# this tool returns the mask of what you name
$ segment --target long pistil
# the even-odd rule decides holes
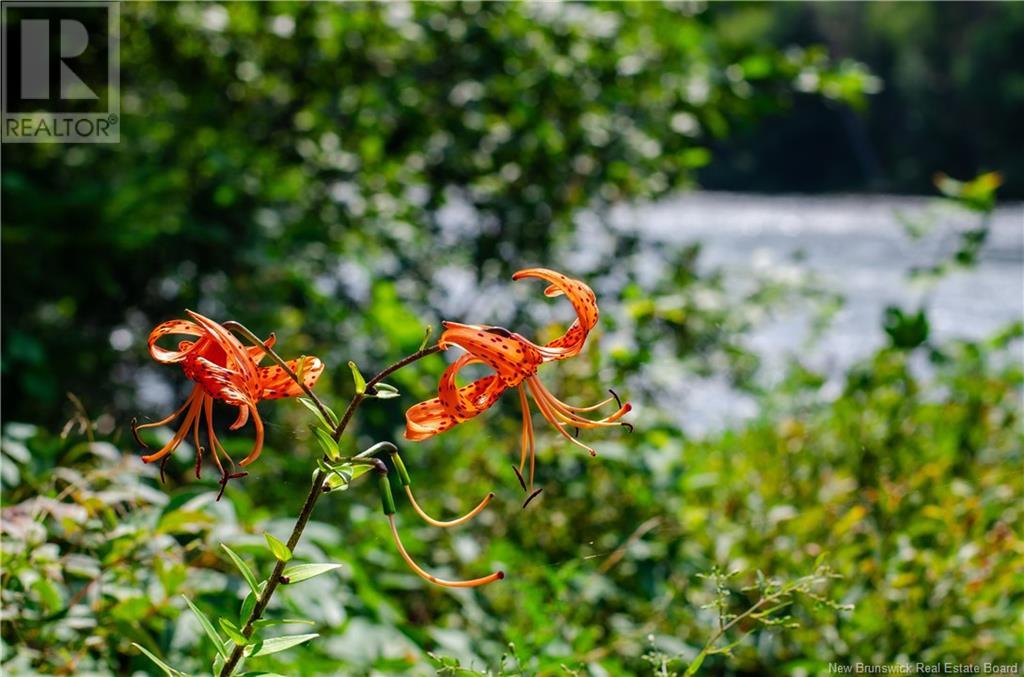
[[[446,587],[459,588],[469,588],[482,586],[504,578],[504,572],[497,571],[487,576],[475,579],[459,581],[452,581],[439,578],[427,572],[417,565],[404,548],[398,533],[394,514],[387,515],[395,544],[400,554],[410,569],[422,578],[432,583]]]

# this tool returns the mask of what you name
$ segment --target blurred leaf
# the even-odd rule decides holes
[[[894,347],[909,350],[922,345],[927,342],[929,335],[929,323],[924,309],[919,309],[916,314],[911,315],[894,306],[890,306],[885,309],[884,330],[889,336]]]
[[[213,517],[204,512],[196,510],[184,510],[178,509],[162,516],[157,526],[157,532],[173,535],[180,534],[193,534],[198,533],[215,523]]]

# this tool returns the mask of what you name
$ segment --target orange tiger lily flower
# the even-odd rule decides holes
[[[253,450],[238,464],[244,467],[256,460],[262,451],[265,430],[256,405],[262,400],[299,396],[303,393],[300,387],[280,366],[260,367],[264,352],[259,346],[246,347],[225,327],[195,312],[186,311],[191,320],[175,320],[159,324],[149,335],[148,343],[151,356],[161,364],[180,364],[185,376],[196,383],[190,395],[179,409],[164,419],[139,425],[132,421],[132,431],[139,445],[149,448],[138,436],[138,430],[169,424],[184,413],[184,418],[177,432],[163,447],[141,458],[147,463],[167,458],[191,432],[196,452],[196,476],[199,477],[204,448],[199,444],[201,419],[204,419],[210,452],[222,476],[222,493],[228,479],[245,475],[226,472],[219,457],[223,454],[233,469],[234,463],[216,436],[213,423],[213,401],[218,400],[238,408],[237,418],[229,427],[233,431],[244,426],[251,418],[255,428],[256,437]],[[299,373],[308,387],[313,387],[323,371],[324,365],[317,357],[304,357],[287,363],[292,370]],[[166,335],[182,335],[196,338],[179,342],[175,351],[164,348],[156,343]],[[267,348],[274,346],[275,338],[272,334],[263,344]]]
[[[567,440],[596,456],[596,451],[569,433],[567,429],[588,429],[623,425],[632,428],[620,419],[632,409],[629,403],[622,404],[612,390],[612,397],[591,406],[581,407],[569,405],[553,395],[540,380],[536,372],[542,364],[575,356],[582,350],[587,337],[598,321],[599,314],[594,292],[583,282],[545,268],[531,268],[514,273],[513,280],[536,277],[549,283],[544,293],[549,297],[566,296],[578,315],[564,335],[541,346],[518,334],[500,327],[445,322],[439,344],[444,348],[454,345],[467,351],[448,367],[440,379],[437,397],[413,406],[406,413],[406,438],[415,441],[427,439],[479,415],[491,407],[507,389],[518,389],[523,419],[520,462],[517,473],[520,479],[529,458],[529,490],[532,499],[535,469],[535,442],[528,393],[542,415]],[[464,367],[477,363],[485,364],[496,372],[461,387],[456,384],[456,376]],[[600,420],[582,415],[596,410],[614,401],[620,406],[616,411]]]

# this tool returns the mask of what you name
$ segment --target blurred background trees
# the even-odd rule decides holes
[[[69,388],[86,398],[130,385],[144,356],[128,342],[150,324],[202,299],[211,313],[228,309],[242,319],[298,328],[319,340],[336,340],[351,308],[365,308],[367,300],[339,281],[355,260],[375,282],[404,280],[422,286],[443,262],[469,266],[483,277],[503,276],[522,263],[540,263],[580,209],[658,196],[702,180],[711,187],[776,190],[853,190],[869,187],[928,193],[932,174],[940,168],[964,179],[985,168],[1005,171],[1007,196],[1022,196],[1015,116],[1023,95],[1012,64],[1018,61],[1022,8],[1017,4],[835,6],[671,5],[602,6],[416,5],[301,6],[256,4],[139,6],[125,9],[122,52],[124,143],[114,146],[11,146],[5,150],[4,286],[11,291],[4,306],[3,390],[10,416],[57,422]],[[128,396],[113,400],[122,410],[135,401]]]
[[[882,321],[892,341],[835,379],[796,360],[770,388],[758,380],[760,357],[743,339],[753,326],[780,307],[836,305],[827,289],[766,278],[736,299],[722,272],[700,268],[700,243],[672,247],[608,225],[608,211],[697,187],[766,192],[878,190],[930,194],[935,171],[966,179],[989,169],[1003,173],[1000,197],[1022,198],[1019,118],[1024,14],[1020,3],[780,4],[433,4],[163,3],[122,7],[122,142],[115,146],[12,145],[4,147],[2,363],[4,415],[4,644],[8,670],[107,674],[150,669],[129,645],[132,640],[190,670],[202,669],[201,631],[180,615],[182,590],[227,613],[238,607],[240,588],[214,553],[223,540],[257,559],[264,528],[280,535],[308,482],[314,447],[300,407],[268,407],[269,447],[250,476],[213,505],[210,484],[191,481],[189,462],[172,461],[166,487],[138,462],[125,426],[130,415],[160,413],[187,384],[149,361],[144,342],[151,327],[190,308],[277,335],[289,353],[318,354],[329,366],[317,390],[335,402],[351,391],[346,361],[378,366],[418,347],[426,325],[443,318],[499,323],[553,335],[570,314],[506,277],[527,263],[563,268],[594,283],[602,303],[602,331],[579,362],[551,375],[575,403],[598,398],[598,383],[625,382],[638,407],[637,435],[597,440],[599,459],[581,458],[549,439],[543,446],[545,497],[523,514],[509,465],[516,414],[510,409],[405,453],[438,513],[498,486],[499,503],[474,531],[409,537],[421,558],[454,571],[488,557],[509,571],[509,580],[482,593],[450,595],[407,577],[389,547],[372,492],[360,488],[320,506],[303,556],[343,562],[341,573],[290,593],[273,613],[315,618],[325,638],[264,663],[286,674],[430,669],[429,651],[474,667],[537,671],[643,672],[652,665],[681,670],[717,626],[714,591],[695,576],[718,567],[744,572],[724,590],[726,613],[746,609],[758,571],[787,580],[808,575],[822,553],[843,577],[827,594],[857,608],[845,614],[805,599],[792,610],[800,630],[763,631],[705,667],[722,671],[817,671],[829,660],[1009,660],[1020,655],[1020,540],[1019,324],[989,340],[937,342],[924,314],[894,308]],[[661,385],[685,372],[720,377],[754,397],[754,415],[698,439],[680,429],[683,413]],[[366,409],[350,447],[398,437],[403,406],[431,393],[444,361],[435,359],[399,376],[404,399]],[[986,215],[999,180],[983,184]],[[228,450],[243,451],[249,441],[231,436]]]

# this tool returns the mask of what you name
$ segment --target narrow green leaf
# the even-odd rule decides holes
[[[379,383],[374,386],[376,392],[374,396],[379,399],[390,399],[399,397],[400,393],[398,389],[390,384],[383,383]]]
[[[236,645],[243,646],[248,643],[244,636],[234,624],[229,619],[221,617],[219,621],[221,628]]]
[[[355,388],[357,394],[364,394],[366,391],[366,382],[358,367],[353,361],[349,361],[348,364],[352,372]]]
[[[225,657],[221,654],[217,654],[214,658],[211,671],[212,675],[219,675],[223,668],[226,661]]]
[[[292,552],[285,544],[267,532],[265,532],[264,535],[270,550],[277,560],[285,562],[289,561],[292,557]]]
[[[251,569],[246,565],[244,561],[225,544],[220,545],[226,552],[239,570],[255,595],[259,596],[259,588],[257,580]]]
[[[210,620],[187,596],[181,595],[188,605],[199,621],[204,630],[215,646],[218,652],[222,657],[227,658],[223,646],[224,641],[217,632]]]
[[[286,677],[278,673],[270,672],[261,672],[247,672],[237,675],[237,677]]]
[[[725,646],[708,651],[708,655],[731,655],[732,649],[741,643],[746,637],[746,635]]]
[[[239,615],[239,627],[244,627],[252,613],[256,604],[256,596],[251,592],[247,594],[242,603]]]
[[[246,647],[246,654],[254,657],[272,654],[283,651],[303,643],[319,637],[318,633],[278,637],[266,639]]]
[[[179,677],[185,674],[169,666],[152,653],[142,646],[132,641],[132,645],[141,652],[160,668],[164,673],[170,677]]]
[[[316,625],[314,621],[303,619],[261,619],[254,624],[255,629],[261,629],[278,625],[291,624]]]
[[[324,407],[331,420],[329,422],[325,419],[323,414],[314,402],[307,398],[297,398],[300,403],[313,413],[325,428],[333,428],[337,425],[338,421],[337,417],[329,407]]]
[[[326,456],[333,461],[339,460],[340,454],[338,444],[329,433],[322,428],[318,427],[313,429],[314,435],[321,448]]]
[[[293,566],[285,569],[282,575],[289,579],[289,583],[292,584],[318,576],[341,567],[341,564],[329,563],[312,563]]]
[[[693,661],[685,672],[684,677],[691,677],[697,673],[704,661],[707,655],[707,651],[702,651]]]

